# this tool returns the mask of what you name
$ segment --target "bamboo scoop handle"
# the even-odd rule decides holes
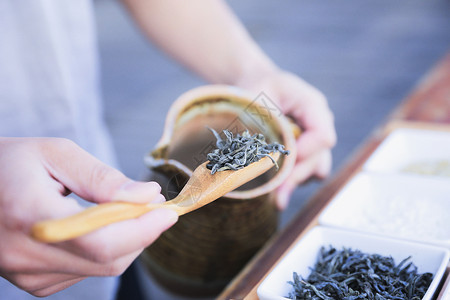
[[[197,167],[190,179],[177,197],[167,202],[154,204],[144,204],[124,202],[114,202],[101,204],[86,209],[77,214],[61,219],[49,220],[36,223],[31,229],[31,237],[42,242],[52,243],[64,241],[78,237],[110,224],[121,221],[136,218],[152,210],[159,208],[168,208],[176,211],[179,216],[199,208],[217,199],[245,183],[265,172],[274,166],[272,162],[268,157],[264,157],[259,161],[251,164],[239,170],[217,172],[212,176],[205,163]],[[272,158],[278,161],[279,153],[275,153]]]
[[[176,211],[180,215],[185,213],[175,205],[169,201],[164,203],[152,204],[142,204],[126,202],[112,202],[99,205],[88,208],[77,214],[61,219],[43,221],[36,224],[32,227],[31,234],[33,238],[42,242],[52,243],[64,241],[78,237],[93,231],[94,230],[113,223],[136,218],[152,210],[165,207]]]

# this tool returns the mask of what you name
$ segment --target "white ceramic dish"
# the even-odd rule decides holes
[[[420,164],[425,163],[434,164],[438,162],[444,162],[450,164],[450,132],[431,130],[401,128],[393,131],[379,146],[363,166],[363,170],[378,172],[400,172],[413,164]]]
[[[319,224],[343,228],[416,241],[434,244],[450,248],[450,187],[449,180],[441,177],[432,177],[416,176],[405,174],[386,174],[362,172],[358,174],[339,192],[335,196],[319,217]]]
[[[332,245],[338,249],[344,247],[360,250],[369,253],[376,253],[387,256],[391,255],[397,263],[410,255],[412,256],[412,261],[418,268],[418,273],[430,272],[434,274],[434,278],[428,290],[423,299],[431,299],[443,275],[449,260],[449,251],[445,248],[387,238],[331,228],[317,226],[310,231],[297,243],[293,247],[279,263],[275,267],[260,285],[257,290],[258,297],[262,300],[279,300],[288,299],[286,297],[291,290],[291,286],[287,282],[292,280],[292,275],[294,271],[306,278],[310,272],[309,268],[315,264],[317,254],[321,246],[325,246]]]

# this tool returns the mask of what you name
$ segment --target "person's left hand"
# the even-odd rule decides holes
[[[277,204],[280,209],[284,209],[287,207],[291,194],[299,183],[303,182],[312,176],[323,178],[327,176],[331,170],[331,149],[335,144],[337,139],[334,124],[334,117],[330,110],[325,96],[318,90],[294,74],[280,70],[276,70],[259,77],[241,81],[236,85],[256,93],[264,92],[270,99],[277,102],[284,114],[293,118],[303,131],[297,141],[297,157],[296,164],[291,174],[285,182],[279,187],[278,191]]]

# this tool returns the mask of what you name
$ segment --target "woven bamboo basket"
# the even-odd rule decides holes
[[[168,200],[174,198],[190,177],[194,168],[206,160],[206,154],[215,147],[215,138],[207,127],[213,128],[220,133],[224,128],[236,133],[246,129],[252,132],[262,132],[269,142],[276,141],[283,144],[292,152],[279,162],[280,170],[273,169],[225,196],[195,211],[180,217],[179,221],[143,252],[140,258],[153,278],[170,291],[187,296],[212,296],[221,291],[277,230],[278,214],[275,203],[276,199],[276,189],[291,172],[295,161],[295,137],[290,123],[267,96],[263,94],[254,99],[246,92],[232,87],[212,85],[196,88],[180,96],[173,104],[167,116],[165,127],[162,137],[156,146],[145,158],[146,163],[151,171],[147,179],[157,181],[162,187],[162,191]]]

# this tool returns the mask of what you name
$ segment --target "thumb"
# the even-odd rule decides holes
[[[101,203],[113,201],[144,202],[161,202],[165,201],[164,197],[160,194],[161,188],[156,182],[139,182],[131,180],[119,171],[105,164],[85,151],[73,142],[65,139],[49,139],[44,142],[41,149],[47,170],[54,179],[68,189],[84,199],[92,202]]]

